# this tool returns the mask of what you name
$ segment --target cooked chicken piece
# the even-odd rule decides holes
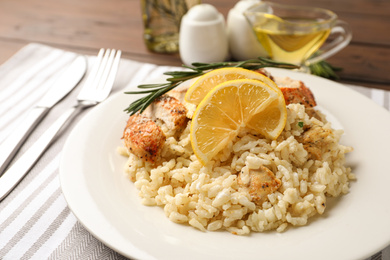
[[[285,99],[286,105],[293,103],[298,103],[303,105],[307,108],[315,107],[317,105],[313,94],[307,86],[306,87],[302,81],[294,80],[288,77],[273,77],[269,71],[263,69],[254,70],[268,77],[275,82],[277,86],[281,89]]]
[[[187,116],[186,118],[187,111],[186,107],[177,99],[169,95],[163,95],[157,98],[143,113],[143,115],[153,120],[157,119],[161,120],[165,123],[169,130],[173,130],[174,131],[182,129],[186,126],[187,122]]]
[[[174,89],[168,92],[167,95],[171,96],[175,98],[179,101],[184,105],[185,101],[185,96],[188,89],[189,88],[182,88],[178,89]]]
[[[313,107],[317,105],[313,94],[309,88],[305,86],[305,84],[301,81],[294,80],[290,78],[286,77],[287,78],[280,78],[276,77],[275,82],[277,85],[281,90],[283,94],[285,99],[286,105],[293,103],[298,103],[303,105],[307,108],[309,108]]]
[[[175,131],[179,131],[185,128],[188,120],[186,116],[187,110],[183,104],[175,98],[169,95],[163,95],[155,100],[142,114],[137,113],[131,116],[130,116],[123,134],[125,145],[131,152],[143,160],[153,163],[157,163],[159,159],[166,137],[162,130],[156,121],[161,120],[166,125],[169,130]]]
[[[308,130],[304,132],[302,137],[298,138],[298,141],[302,143],[304,147],[309,154],[310,158],[314,159],[315,160],[321,160],[322,158],[322,148],[329,143],[328,136],[332,135],[332,131],[319,126],[313,126]]]
[[[162,130],[154,121],[147,117],[138,113],[137,113],[129,117],[125,130],[124,128],[123,137],[125,145],[131,152],[143,160],[149,162],[154,163],[158,162],[159,157],[163,146],[165,142],[166,138]]]
[[[173,97],[175,98],[183,104],[187,110],[187,112],[186,114],[187,118],[192,119],[192,116],[196,108],[196,105],[189,103],[184,100],[185,95],[188,89],[189,88],[181,88],[177,89],[174,89],[167,93],[168,95]]]
[[[281,185],[281,181],[277,178],[275,176],[273,172],[264,166],[260,166],[259,170],[252,170],[254,169],[249,170],[249,174],[245,174],[240,172],[238,176],[238,184],[241,188],[246,189],[249,193],[251,197],[253,202],[258,205],[262,205],[262,203],[266,200],[268,195],[278,190]]]
[[[274,78],[271,74],[270,72],[263,68],[255,70],[254,71],[264,75],[265,76],[271,79],[272,80],[274,80]]]
[[[305,111],[309,116],[311,118],[313,117],[319,120],[320,121],[324,122],[324,121],[326,118],[322,113],[314,108],[306,108]]]

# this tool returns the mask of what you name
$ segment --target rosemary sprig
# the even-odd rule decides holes
[[[311,74],[326,78],[331,79],[339,79],[339,77],[336,73],[337,71],[341,71],[343,69],[332,65],[325,61],[320,61],[309,66]]]
[[[184,71],[179,71],[165,72],[164,75],[171,76],[166,79],[167,82],[160,84],[146,84],[140,85],[137,87],[144,90],[140,91],[133,91],[125,92],[125,94],[149,94],[130,104],[124,111],[132,115],[138,112],[142,113],[155,99],[175,88],[185,81],[202,75],[211,70],[226,67],[238,67],[253,70],[268,67],[274,67],[288,69],[294,69],[299,68],[299,66],[287,63],[277,62],[267,59],[259,57],[260,58],[237,62],[234,62],[200,63],[194,63],[190,66],[183,65],[183,67],[189,69]]]

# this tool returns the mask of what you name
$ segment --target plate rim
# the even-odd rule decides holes
[[[122,91],[111,96],[108,100],[94,108],[85,115],[71,132],[64,146],[63,152],[61,156],[60,167],[60,171],[59,171],[61,187],[62,191],[70,209],[83,226],[95,237],[109,247],[127,257],[146,258],[154,259],[154,256],[136,247],[132,247],[132,251],[131,254],[106,239],[101,237],[99,233],[90,226],[84,218],[79,216],[77,207],[72,200],[69,200],[69,187],[66,186],[65,174],[64,169],[67,162],[66,153],[70,148],[71,141],[77,133],[77,131],[81,131],[80,127],[92,116],[97,114],[107,106],[119,98],[123,94]],[[388,119],[390,119],[390,113],[384,108],[378,105],[373,101],[364,95],[349,88],[339,83],[314,76],[281,69],[269,68],[270,73],[276,73],[276,75],[280,73],[287,76],[303,76],[315,81],[324,82],[338,87],[346,91],[359,96],[367,101],[376,108],[387,114]],[[390,242],[390,236],[388,236],[387,242],[383,242],[382,245],[377,245],[378,251],[386,247]],[[368,254],[362,257],[369,257],[376,252],[366,253]]]

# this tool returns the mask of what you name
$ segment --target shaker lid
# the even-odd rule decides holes
[[[213,6],[209,4],[200,4],[193,7],[187,12],[186,17],[188,19],[192,21],[196,21],[203,22],[213,21],[219,19],[219,13],[217,9]]]
[[[255,4],[261,2],[261,0],[240,0],[242,1],[238,1],[235,6],[234,6],[232,10],[236,11],[234,12],[239,12],[241,14],[247,10],[249,8]]]

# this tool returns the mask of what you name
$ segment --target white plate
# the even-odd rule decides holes
[[[362,95],[339,84],[314,76],[278,69],[271,69],[273,75],[286,76],[301,80],[312,89],[319,105],[335,116],[345,130],[341,143],[353,146],[355,150],[347,156],[348,165],[352,166],[358,180],[351,183],[350,193],[329,203],[324,215],[314,218],[307,226],[289,229],[283,233],[270,232],[253,234],[249,236],[236,236],[226,232],[201,232],[191,227],[170,222],[160,207],[149,207],[141,205],[137,190],[124,174],[123,169],[126,159],[117,154],[116,148],[122,145],[121,137],[128,115],[122,111],[133,100],[132,96],[119,93],[95,108],[75,127],[65,145],[60,166],[60,177],[62,190],[70,208],[78,219],[92,234],[106,245],[127,257],[141,259],[299,259],[359,259],[369,257],[390,244],[390,206],[388,193],[390,181],[390,113]]]

